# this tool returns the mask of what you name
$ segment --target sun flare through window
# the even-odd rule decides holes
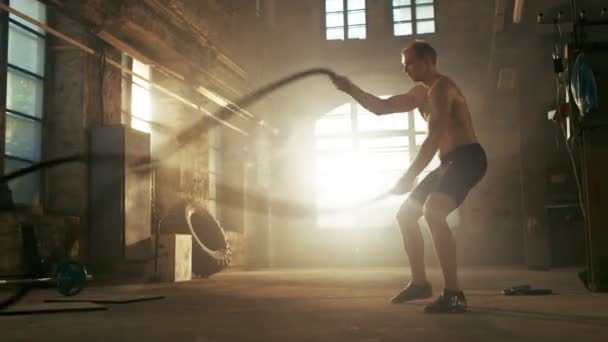
[[[356,103],[345,103],[335,108],[324,115],[316,122],[315,129],[316,175],[316,204],[320,211],[316,221],[320,229],[374,228],[395,225],[394,216],[402,199],[398,197],[393,197],[356,210],[329,212],[323,212],[322,209],[347,207],[370,199],[388,190],[407,169],[427,135],[427,124],[417,110],[411,112],[381,116],[376,116]],[[436,156],[420,176],[420,180],[440,163]]]

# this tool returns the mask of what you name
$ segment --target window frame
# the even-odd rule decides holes
[[[152,123],[152,95],[153,97],[152,89],[148,81],[141,80],[137,77],[125,71],[122,71],[121,92],[121,121],[123,125],[142,133],[152,134],[153,130]],[[145,77],[150,81],[151,77],[152,67],[149,65],[125,53],[122,53],[121,58],[121,65],[135,73]],[[134,101],[133,90],[134,87],[144,89],[149,97],[148,103],[150,106],[148,114],[148,118],[143,118],[134,114],[133,109],[133,99]],[[145,66],[148,70],[149,75],[141,75],[141,73],[137,73],[134,69],[136,63]],[[138,79],[141,82],[146,84],[138,84]]]
[[[332,113],[331,111],[322,116],[318,121],[333,116],[347,118],[350,125],[349,130],[341,130],[334,132],[317,132],[317,123],[313,133],[315,165],[318,165],[320,158],[328,159],[335,155],[342,155],[350,153],[358,154],[366,150],[361,145],[379,138],[403,137],[407,139],[407,145],[393,145],[384,147],[397,148],[394,152],[402,148],[409,163],[413,162],[421,145],[416,143],[418,139],[423,140],[428,134],[428,127],[420,128],[422,117],[417,109],[408,112],[392,114],[400,116],[407,124],[406,128],[390,129],[383,128],[367,130],[362,128],[359,122],[360,116],[369,114],[355,101],[351,99],[343,104],[334,108],[334,110],[344,105],[349,105],[345,112]],[[326,215],[319,213],[316,219],[316,227],[321,230],[344,229],[362,229],[355,213],[352,219],[352,226],[337,226],[323,225],[322,223],[327,220],[327,216],[333,216],[332,214]],[[348,142],[348,147],[342,147],[318,148],[317,143],[325,139],[340,139]],[[419,180],[423,179],[431,170],[437,167],[438,157],[436,156],[418,176]],[[390,153],[392,151],[384,151],[380,149],[371,153],[375,154]],[[383,173],[393,173],[395,169],[384,169]],[[318,206],[323,204],[318,202],[319,198],[319,192],[315,200]],[[383,117],[374,116],[374,120],[383,120]],[[404,168],[397,171],[406,172]],[[373,149],[368,148],[368,153]],[[315,188],[319,185],[315,182]],[[347,125],[346,121],[342,124]],[[384,98],[389,96],[380,96]]]
[[[411,1],[410,5],[401,6],[397,6],[393,5],[393,0],[390,0],[390,6],[391,28],[392,34],[394,38],[412,37],[419,36],[425,36],[439,33],[438,32],[437,13],[437,0],[432,0],[432,4],[416,4],[416,0],[409,0]],[[420,6],[431,5],[433,9],[434,14],[432,19],[417,19],[416,14],[416,6]],[[395,9],[399,8],[411,8],[411,21],[395,21]],[[412,33],[407,35],[397,35],[395,32],[395,25],[399,23],[411,23],[412,27]],[[434,22],[435,28],[434,32],[418,33],[417,30],[417,24],[420,22],[427,22],[430,21]]]
[[[48,50],[49,39],[46,32],[28,26],[11,17],[9,12],[3,11],[0,15],[0,37],[2,41],[0,48],[0,104],[5,111],[0,111],[0,147],[3,157],[0,162],[0,166],[4,175],[9,161],[26,164],[23,168],[40,162],[44,154],[45,124],[48,96]],[[9,62],[10,53],[9,48],[11,25],[42,40],[44,55],[41,60],[41,75]],[[8,108],[8,82],[9,72],[35,79],[40,85],[41,92],[39,100],[41,105],[40,112],[40,117],[13,109]],[[6,136],[7,120],[9,116],[16,119],[30,122],[35,124],[38,144],[37,148],[40,152],[37,159],[26,156],[14,155],[7,152]],[[13,202],[19,204],[33,207],[40,206],[42,202],[43,178],[40,173],[35,173],[29,176],[36,181],[33,199],[25,203],[16,201],[15,191],[10,184],[19,180],[10,181],[7,188],[11,189]],[[46,19],[48,13],[48,8],[44,2],[37,0],[35,1],[44,6]],[[3,4],[10,6],[10,0],[0,0]],[[27,177],[19,181],[27,181]]]
[[[323,28],[324,40],[328,42],[337,41],[360,41],[368,39],[368,25],[369,21],[368,12],[368,7],[367,0],[363,0],[365,5],[364,9],[348,10],[348,0],[341,0],[343,3],[343,7],[341,11],[329,12],[326,9],[327,0],[322,0],[323,16]],[[356,11],[364,11],[365,15],[365,24],[361,25],[348,25],[348,14]],[[343,26],[337,26],[327,27],[327,15],[333,13],[342,13],[343,19]],[[354,27],[360,27],[362,26],[365,30],[365,38],[348,38],[349,28]],[[342,28],[343,39],[327,39],[327,31],[331,28]]]

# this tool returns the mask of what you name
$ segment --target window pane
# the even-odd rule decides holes
[[[9,30],[9,38],[8,59],[9,63],[20,67],[41,76],[45,75],[44,74],[45,48],[45,43],[44,39],[23,29],[11,24]]]
[[[331,27],[340,27],[344,26],[344,19],[343,12],[340,12],[336,13],[326,14],[326,27],[330,28]]]
[[[433,19],[434,17],[434,6],[432,5],[424,5],[422,6],[416,6],[416,18],[417,20],[424,19]]]
[[[366,22],[366,18],[365,11],[356,11],[352,12],[348,12],[348,23],[350,26],[355,25],[364,25]]]
[[[5,138],[6,144],[6,154],[16,157],[36,161],[40,159],[40,152],[41,134],[40,123],[27,119],[12,115],[7,112],[6,119],[6,134]]]
[[[43,4],[36,0],[10,0],[10,6],[17,10],[34,19],[43,23],[46,23],[46,9]],[[15,20],[27,26],[40,33],[44,33],[44,31],[36,26],[12,14],[10,14],[10,18]]]
[[[323,137],[325,138],[317,138],[315,144],[317,151],[322,152],[328,151],[349,150],[353,150],[353,142],[352,138],[343,138],[337,137],[333,138],[329,138]]]
[[[412,33],[412,23],[410,22],[408,23],[399,23],[394,25],[394,33],[396,36],[411,35]]]
[[[348,4],[347,5],[349,10],[365,9],[365,0],[348,0]]]
[[[424,132],[426,133],[428,129],[428,125],[426,121],[422,116],[418,110],[415,110],[414,114],[415,118],[415,131],[418,132]]]
[[[329,229],[349,229],[354,228],[354,222],[355,218],[353,214],[347,213],[327,214],[319,215],[317,222],[320,228]],[[321,208],[324,207],[320,205]]]
[[[9,69],[7,79],[7,108],[16,111],[36,117],[41,118],[42,116],[43,88],[43,82],[40,80],[15,70]]]
[[[150,69],[149,65],[143,63],[135,59],[133,59],[132,67],[132,71],[137,74],[140,75],[145,78],[148,79],[150,78]],[[146,81],[136,77],[134,77],[134,80],[141,82],[148,83]]]
[[[330,12],[341,11],[343,10],[343,0],[326,0],[326,12]]]
[[[384,137],[367,139],[363,139],[359,142],[361,150],[386,151],[403,151],[408,147],[409,143],[409,138],[406,136],[396,136],[392,137]]]
[[[418,180],[421,181],[429,173],[439,167],[441,163],[439,158],[437,154],[420,174],[419,173]]]
[[[425,176],[431,171],[438,167],[439,167],[440,163],[439,154],[437,153],[433,158],[431,161],[419,176],[420,181],[424,176]],[[415,152],[417,152],[421,144],[423,143],[427,136],[427,134],[417,134],[415,137],[416,148]]]
[[[404,113],[389,116],[377,117],[357,105],[354,109],[351,104],[344,104],[333,109],[316,123],[341,122],[338,126],[345,130],[342,136],[316,137],[316,173],[315,190],[317,205],[319,209],[317,222],[320,228],[369,228],[388,227],[394,224],[392,217],[401,204],[400,200],[393,203],[375,204],[365,208],[336,212],[323,211],[324,208],[336,208],[345,207],[374,197],[390,188],[408,167],[412,159],[412,153],[409,148],[409,143],[413,136],[405,130],[408,124],[408,114]],[[353,108],[357,114],[357,121],[360,131],[388,131],[395,134],[395,129],[403,129],[404,133],[394,136],[378,136],[368,137],[373,134],[360,134],[357,149],[352,145],[354,138],[350,131],[351,127],[350,113]],[[362,222],[361,214],[368,218],[368,211],[389,218],[386,223],[373,220]]]
[[[360,174],[361,168],[356,159],[354,153],[337,153],[330,155],[317,155],[316,162],[316,173],[315,171],[317,201],[318,205],[322,207],[343,205],[358,200],[355,198],[360,188],[352,186],[361,180]]]
[[[366,37],[366,27],[364,26],[360,26],[350,27],[349,25],[348,30],[348,38],[351,39],[365,39]]]
[[[353,184],[347,184],[346,179],[351,174],[357,170],[353,157],[353,153],[336,153],[331,155],[318,155],[316,159],[316,173],[318,176],[316,179],[318,184],[323,184],[334,188],[341,187],[343,191],[349,189]],[[339,196],[338,192],[330,194],[333,196]]]
[[[128,90],[130,87],[130,77],[127,73],[123,71],[121,81],[121,114],[123,114],[122,123],[127,124],[130,120],[130,97],[129,99],[130,94]],[[124,68],[129,68],[130,58],[128,55],[123,53],[121,56],[121,63]]]
[[[320,119],[316,122],[315,131],[315,135],[326,135],[333,134],[350,132],[352,131],[351,120],[350,115],[337,115],[333,116],[326,116]]]
[[[338,28],[330,28],[326,30],[326,39],[329,40],[343,40],[344,38],[344,30],[343,26]]]
[[[411,5],[411,0],[393,0],[393,6],[402,6]]]
[[[435,31],[435,22],[433,21],[420,21],[422,22],[417,22],[416,26],[417,32],[418,34],[429,33],[434,33]]]
[[[151,130],[149,122],[151,119],[151,107],[150,86],[148,82],[137,77],[133,77],[133,82],[131,90],[131,113],[132,117],[131,124],[132,128],[144,132],[150,133]],[[133,72],[147,79],[150,77],[150,66],[133,59],[133,63],[132,68]]]
[[[341,116],[346,115],[350,115],[351,111],[351,105],[350,103],[346,103],[344,104],[336,107],[327,113],[325,116],[334,116],[336,115]]]
[[[408,8],[401,8],[393,9],[393,14],[394,20],[395,22],[406,21],[411,21],[412,17],[411,8],[407,7]]]
[[[415,137],[415,143],[418,148],[423,143],[427,136],[426,132],[425,134],[417,134]]]
[[[139,131],[147,133],[150,133],[151,131],[149,122],[138,118],[132,118],[131,123],[132,128]]]
[[[379,152],[367,153],[362,153],[361,157],[367,165],[373,165],[373,172],[375,173],[379,172],[398,171],[405,170],[410,164],[409,150],[404,150],[400,151]]]
[[[415,0],[415,3],[418,4],[432,4],[433,2],[433,0]]]
[[[13,202],[19,204],[33,205],[38,198],[39,180],[39,173],[34,172],[10,181],[8,185],[12,193]],[[5,159],[5,174],[30,166],[31,164],[6,158]]]
[[[371,114],[362,114],[358,116],[358,124],[360,132],[365,132],[385,130],[406,130],[408,127],[408,119],[406,115],[392,114],[394,115],[387,115],[379,117],[375,115]]]

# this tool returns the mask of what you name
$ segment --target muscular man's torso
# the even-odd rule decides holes
[[[448,94],[451,98],[451,111],[444,118],[449,121],[446,130],[439,140],[439,150],[440,156],[443,156],[459,146],[478,142],[472,122],[471,115],[465,98],[458,86],[450,79],[442,75],[431,87],[425,87],[427,90],[421,105],[418,108],[424,119],[428,121],[428,117],[432,114],[431,104],[429,102],[430,95],[434,88],[437,82],[448,82]]]

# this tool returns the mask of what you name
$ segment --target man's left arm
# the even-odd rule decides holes
[[[428,133],[419,150],[416,157],[406,173],[411,179],[417,177],[432,160],[438,149],[440,140],[446,133],[447,127],[449,123],[449,115],[451,115],[453,98],[450,89],[449,84],[443,79],[438,82],[435,87],[429,95],[430,105],[430,114],[428,120]]]

